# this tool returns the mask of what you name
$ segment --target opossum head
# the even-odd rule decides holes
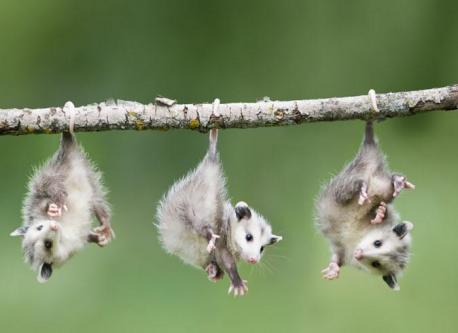
[[[37,220],[29,226],[19,228],[12,232],[10,236],[19,236],[23,237],[22,246],[25,259],[38,274],[36,279],[41,283],[47,282],[51,276],[53,271],[53,265],[57,258],[59,253],[61,230],[61,228],[57,222],[52,220],[42,219],[44,220]]]
[[[232,229],[233,240],[240,253],[241,258],[247,262],[253,264],[259,262],[263,254],[265,247],[276,243],[282,239],[282,237],[272,234],[272,229],[269,223],[258,213],[252,209],[244,202],[239,202],[235,207],[236,222],[233,222]]]
[[[411,237],[410,232],[413,228],[413,224],[409,222],[403,222],[392,226],[376,228],[365,235],[358,245],[353,255],[355,261],[357,265],[375,274],[380,275],[390,288],[396,290],[400,289],[397,281],[397,277],[404,269],[408,262],[410,253]]]

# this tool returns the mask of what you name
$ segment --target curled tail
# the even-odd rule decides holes
[[[218,130],[217,128],[213,128],[210,132],[209,137],[209,150],[208,154],[211,159],[216,160],[217,158],[217,146]],[[219,111],[220,100],[217,98],[214,99],[213,106],[212,115],[218,117],[220,116]]]
[[[372,120],[368,120],[366,123],[365,132],[364,144],[367,145],[374,145],[376,144],[373,127],[373,122]]]
[[[76,139],[74,133],[75,112],[75,108],[72,102],[68,101],[64,107],[64,111],[69,114],[69,123],[68,130],[65,130],[62,134],[59,153],[57,157],[61,160],[63,160],[68,156],[68,152],[76,145]]]
[[[217,157],[217,145],[218,133],[218,129],[216,128],[212,128],[209,135],[209,149],[208,153],[210,158],[212,159],[216,159]]]

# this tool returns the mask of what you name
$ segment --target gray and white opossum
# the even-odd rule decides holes
[[[160,241],[167,252],[178,256],[186,263],[205,270],[210,280],[215,281],[223,278],[225,271],[229,276],[231,282],[229,293],[233,292],[235,296],[244,295],[248,290],[246,283],[239,275],[236,264],[240,258],[251,264],[259,262],[262,256],[265,246],[277,243],[282,237],[274,235],[268,222],[258,213],[252,209],[244,202],[238,202],[235,207],[229,202],[226,191],[226,182],[216,148],[218,129],[212,129],[209,138],[210,142],[208,152],[196,169],[174,184],[159,204],[157,211],[158,228]]]
[[[336,176],[330,182],[321,192],[316,202],[316,219],[317,227],[331,243],[332,257],[329,266],[322,271],[324,278],[330,280],[338,278],[342,265],[348,264],[382,276],[384,281],[394,290],[399,290],[397,277],[407,265],[410,253],[412,223],[400,220],[399,216],[392,205],[392,201],[397,197],[403,188],[413,189],[414,185],[406,180],[405,176],[389,171],[385,157],[379,147],[374,135],[372,121],[367,121],[364,140],[355,159]]]
[[[40,168],[35,172],[28,184],[28,192],[23,203],[23,225],[12,232],[11,236],[23,236],[22,245],[25,259],[38,274],[37,280],[42,283],[48,281],[52,274],[54,268],[62,265],[89,242],[104,246],[108,244],[114,236],[110,223],[110,209],[105,197],[105,191],[101,183],[101,174],[91,163],[82,149],[78,144],[73,133],[73,124],[71,119],[69,131],[63,133],[58,151]],[[93,214],[98,220],[101,226],[91,229],[91,221]],[[64,108],[73,110],[73,105],[69,101]]]

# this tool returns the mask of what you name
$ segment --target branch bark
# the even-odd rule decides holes
[[[164,98],[157,98],[155,103],[147,104],[126,101],[104,102],[75,108],[75,131],[92,131],[136,129],[157,129],[166,130],[171,128],[190,129],[205,132],[214,127],[225,128],[242,128],[292,125],[310,122],[409,116],[424,112],[452,110],[458,109],[458,84],[446,87],[415,91],[381,94],[375,95],[379,112],[374,112],[368,95],[359,96],[309,100],[279,101],[264,100],[253,103],[236,103],[220,104],[218,110],[219,116],[214,115],[212,103],[202,104],[178,104]],[[36,109],[0,109],[0,135],[18,135],[36,133],[58,133],[68,129],[70,117],[61,106]]]

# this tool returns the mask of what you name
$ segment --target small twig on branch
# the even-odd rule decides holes
[[[368,95],[348,97],[309,100],[279,101],[264,100],[253,103],[236,103],[220,104],[218,117],[212,113],[213,105],[209,103],[205,104],[178,104],[173,100],[162,97],[156,99],[155,103],[147,104],[126,101],[104,102],[75,108],[74,131],[94,131],[136,129],[160,129],[164,130],[174,128],[199,130],[205,132],[214,127],[225,128],[242,128],[293,125],[307,122],[378,118],[408,116],[431,111],[454,110],[458,109],[458,84],[447,87],[415,91],[381,94],[375,96],[379,112],[374,113],[372,100]],[[67,129],[70,115],[66,114],[62,106],[37,109],[0,109],[0,135],[18,135],[36,133],[57,133]]]

